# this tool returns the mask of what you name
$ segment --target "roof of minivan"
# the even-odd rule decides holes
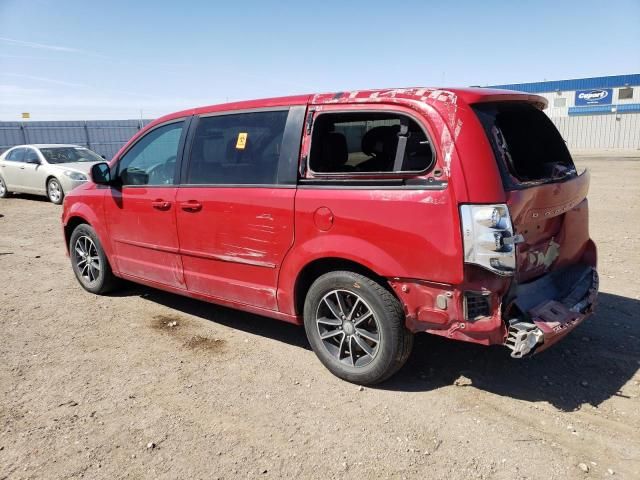
[[[431,87],[412,87],[407,88],[362,90],[268,98],[205,106],[176,112],[157,119],[151,124],[157,124],[180,117],[224,111],[276,107],[281,106],[315,104],[357,103],[382,102],[388,101],[396,103],[402,103],[410,101],[456,103],[460,102],[468,104],[518,100],[537,104],[543,108],[547,106],[547,101],[544,97],[515,91],[483,88],[455,88],[451,89]]]

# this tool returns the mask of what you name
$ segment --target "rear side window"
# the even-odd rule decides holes
[[[482,122],[495,154],[499,162],[499,166],[510,180],[506,186],[515,183],[549,181],[575,174],[575,168],[569,152],[563,139],[553,123],[546,114],[530,103],[506,102],[494,104],[485,104],[474,106],[474,110]]]
[[[213,116],[200,118],[192,144],[186,184],[276,184],[283,136],[289,110],[282,111],[254,112]]]
[[[25,148],[18,148],[13,150],[4,158],[9,161],[22,162],[24,161]]]
[[[310,170],[316,173],[381,173],[404,172],[423,172],[434,164],[433,148],[429,139],[422,128],[410,117],[395,113],[365,112],[345,113],[320,113],[314,121],[309,164]]]

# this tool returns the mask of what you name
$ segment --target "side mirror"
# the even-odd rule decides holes
[[[101,155],[100,154],[101,158],[106,159],[106,156],[105,155]]]
[[[36,157],[27,158],[25,163],[30,164],[40,165],[41,163],[40,159]]]
[[[104,162],[96,164],[92,166],[91,171],[91,177],[94,183],[100,185],[111,185],[112,183],[111,170],[108,163]]]

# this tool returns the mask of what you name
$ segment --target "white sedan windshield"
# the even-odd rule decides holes
[[[40,148],[40,150],[47,162],[53,164],[77,162],[96,162],[103,161],[102,158],[90,150],[82,147],[55,147],[53,148]]]

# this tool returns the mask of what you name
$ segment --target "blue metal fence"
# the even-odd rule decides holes
[[[151,120],[109,120],[107,121],[50,121],[16,122],[0,122],[0,153],[13,146],[23,144],[54,143],[61,143],[82,145],[109,159],[137,132]]]

